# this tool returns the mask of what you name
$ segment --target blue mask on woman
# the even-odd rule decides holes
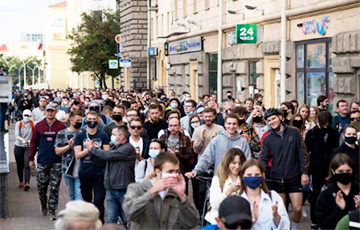
[[[149,154],[150,157],[154,159],[160,154],[160,150],[152,149],[150,149],[148,154]]]
[[[245,177],[244,175],[244,181],[245,185],[252,189],[257,189],[255,188],[259,187],[263,180],[263,177],[259,176],[249,177]]]

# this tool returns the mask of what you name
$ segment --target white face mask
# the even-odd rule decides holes
[[[26,116],[24,116],[23,119],[24,122],[29,122],[31,118]]]
[[[191,126],[194,130],[195,129],[200,126],[200,123],[192,123]]]
[[[107,100],[109,96],[107,95],[103,95],[102,98],[103,100]]]

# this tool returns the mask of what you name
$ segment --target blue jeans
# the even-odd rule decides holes
[[[126,229],[127,227],[127,218],[123,210],[122,206],[126,192],[126,189],[122,189],[118,190],[106,190],[107,211],[107,223],[117,223],[119,214],[123,224]]]
[[[80,186],[80,179],[76,179],[68,176],[63,172],[63,177],[64,177],[68,192],[69,201],[78,200],[83,200],[81,193]]]

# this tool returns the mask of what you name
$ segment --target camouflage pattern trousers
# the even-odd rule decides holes
[[[37,184],[40,202],[43,207],[46,207],[48,201],[49,212],[55,212],[58,206],[59,189],[62,176],[61,163],[54,163],[52,164],[38,164],[37,167],[36,171],[37,177]],[[47,196],[48,187],[50,184],[50,189],[49,200]]]

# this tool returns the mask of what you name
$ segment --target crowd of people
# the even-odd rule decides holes
[[[179,95],[171,89],[166,94],[163,90],[139,92],[135,90],[105,89],[34,90],[30,89],[16,91],[7,111],[7,120],[15,123],[15,154],[20,188],[27,192],[30,188],[31,170],[36,170],[36,180],[42,214],[56,221],[56,229],[76,229],[76,225],[88,221],[89,229],[100,229],[102,224],[121,224],[123,229],[198,229],[201,218],[209,224],[202,229],[297,229],[301,218],[305,215],[303,205],[307,199],[310,204],[311,229],[333,229],[360,222],[358,212],[360,205],[359,180],[360,103],[340,100],[336,104],[336,116],[329,111],[329,99],[323,95],[318,97],[316,106],[299,105],[296,100],[282,103],[280,108],[264,108],[262,95],[258,93],[242,102],[228,91],[224,101],[218,104],[216,94],[203,95],[198,103],[188,91]],[[63,177],[65,181],[69,200],[66,209],[57,214],[60,184]],[[209,190],[205,182],[195,178],[210,174],[211,184]],[[209,199],[208,209],[204,210],[207,195]]]

